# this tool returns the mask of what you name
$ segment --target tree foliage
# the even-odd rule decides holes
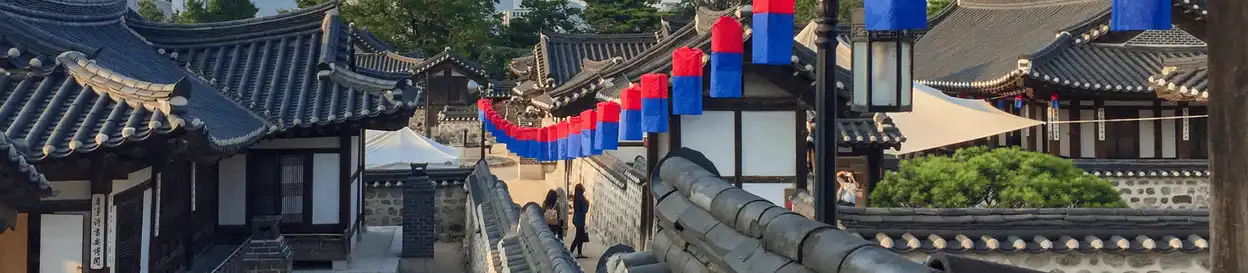
[[[520,7],[529,11],[521,17],[514,18],[502,29],[503,33],[501,46],[519,49],[531,47],[538,42],[539,34],[545,32],[568,33],[579,33],[583,31],[580,27],[576,18],[581,16],[582,10],[573,6],[566,0],[525,0]]]
[[[1010,208],[1057,208],[1072,207],[1119,208],[1126,206],[1112,184],[1075,166],[1072,161],[1050,155],[1013,148],[990,149],[983,147],[960,148],[952,157],[929,156],[902,162],[899,171],[889,173],[875,187],[869,198],[873,207],[912,207],[945,208],[981,207]]]
[[[138,2],[138,14],[143,18],[149,21],[158,22],[165,22],[169,21],[169,17],[152,2],[152,0],[142,0]]]
[[[653,32],[657,30],[660,24],[661,13],[654,6],[659,0],[588,0],[583,18],[591,27],[595,33],[607,34],[620,33],[638,33]]]
[[[253,18],[259,10],[252,1],[248,0],[186,0],[184,10],[175,15],[176,21],[180,23],[204,23],[237,20]]]

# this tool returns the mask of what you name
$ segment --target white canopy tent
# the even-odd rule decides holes
[[[899,151],[888,150],[889,154],[907,154],[978,139],[1039,125],[1044,122],[1019,117],[1000,110],[985,101],[964,99],[951,97],[936,89],[925,85],[915,83],[913,89],[913,107],[911,112],[887,114],[902,132],[906,138]],[[794,37],[796,42],[814,50],[817,37],[816,24],[812,22]],[[837,65],[843,67],[848,67],[851,63],[852,50],[844,43],[840,43],[837,48]]]
[[[398,170],[409,169],[411,163],[427,163],[429,168],[459,168],[461,163],[459,156],[460,152],[455,148],[444,145],[418,134],[407,127],[396,131],[387,131],[367,130],[365,134],[365,170]]]

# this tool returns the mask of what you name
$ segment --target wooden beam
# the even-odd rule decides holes
[[[1248,23],[1248,1],[1236,0],[1208,0],[1208,29],[1219,31],[1208,36],[1209,66],[1209,89],[1213,98],[1209,100],[1209,136],[1211,140],[1211,169],[1216,171],[1211,178],[1210,225],[1212,239],[1210,243],[1212,267],[1210,273],[1231,273],[1248,272],[1248,234],[1244,229],[1248,224],[1248,215],[1244,211],[1248,204],[1248,183],[1248,169],[1243,166],[1248,160],[1248,143],[1242,136],[1248,135],[1248,114],[1245,110],[1248,105],[1248,77],[1242,77],[1244,64],[1248,64],[1248,41],[1235,33]]]
[[[807,120],[807,115],[806,110],[795,110],[795,130],[796,130],[794,142],[796,155],[795,159],[797,163],[795,173],[796,179],[795,188],[799,189],[808,190],[809,168],[807,159],[809,151],[808,145],[806,140],[808,133],[806,128]]]

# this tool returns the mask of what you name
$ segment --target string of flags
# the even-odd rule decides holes
[[[645,133],[664,133],[669,131],[669,119],[674,115],[699,115],[703,113],[704,70],[709,61],[709,86],[706,91],[713,98],[741,98],[743,93],[743,69],[745,54],[745,29],[737,18],[725,15],[719,18],[711,27],[710,55],[697,48],[683,47],[672,52],[670,74],[652,73],[642,75],[638,83],[630,84],[620,92],[620,102],[599,102],[594,109],[589,109],[550,125],[537,128],[512,124],[495,111],[490,100],[484,99],[478,101],[478,115],[486,130],[517,155],[542,161],[557,161],[602,154],[606,150],[617,150],[620,141],[642,141]],[[750,62],[756,65],[789,66],[792,62],[795,0],[754,0],[752,20]],[[867,28],[874,30],[900,30],[926,27],[926,0],[880,0],[888,3],[867,5]]]

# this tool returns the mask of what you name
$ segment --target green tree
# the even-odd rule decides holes
[[[151,0],[142,0],[138,2],[138,14],[143,18],[150,21],[157,22],[165,22],[169,21],[169,19],[164,12],[159,9]]]
[[[578,25],[576,18],[581,16],[582,10],[578,8],[571,6],[567,0],[525,0],[521,7],[529,11],[521,17],[512,19],[507,26],[503,28],[503,40],[501,46],[516,48],[529,48],[538,42],[539,34],[545,32],[568,33],[578,33],[582,31]]]
[[[499,19],[494,9],[494,0],[458,0],[454,1],[436,0],[374,0],[370,1],[341,1],[339,8],[344,19],[366,29],[403,52],[417,51],[429,56],[449,48],[453,51],[481,63],[491,70],[491,75],[500,75],[506,58],[499,48]]]
[[[587,6],[584,12],[584,19],[596,33],[606,34],[621,33],[643,33],[656,31],[660,24],[660,12],[654,6],[659,0],[586,0]]]
[[[1126,205],[1112,184],[1075,166],[1072,161],[1050,155],[1013,148],[990,149],[983,147],[971,147],[958,150],[952,157],[930,156],[902,162],[899,171],[890,172],[875,187],[870,196],[871,207],[915,207],[938,208],[988,207],[1003,208],[1054,208],[1075,207],[1120,208]]]
[[[277,13],[281,14],[282,13],[286,13],[296,11],[299,9],[302,9],[314,6],[331,1],[333,0],[295,0],[296,4],[298,8],[294,9],[277,9]]]
[[[180,23],[204,23],[246,19],[255,17],[258,9],[251,0],[186,0],[184,10],[180,12],[176,15],[176,21]]]

